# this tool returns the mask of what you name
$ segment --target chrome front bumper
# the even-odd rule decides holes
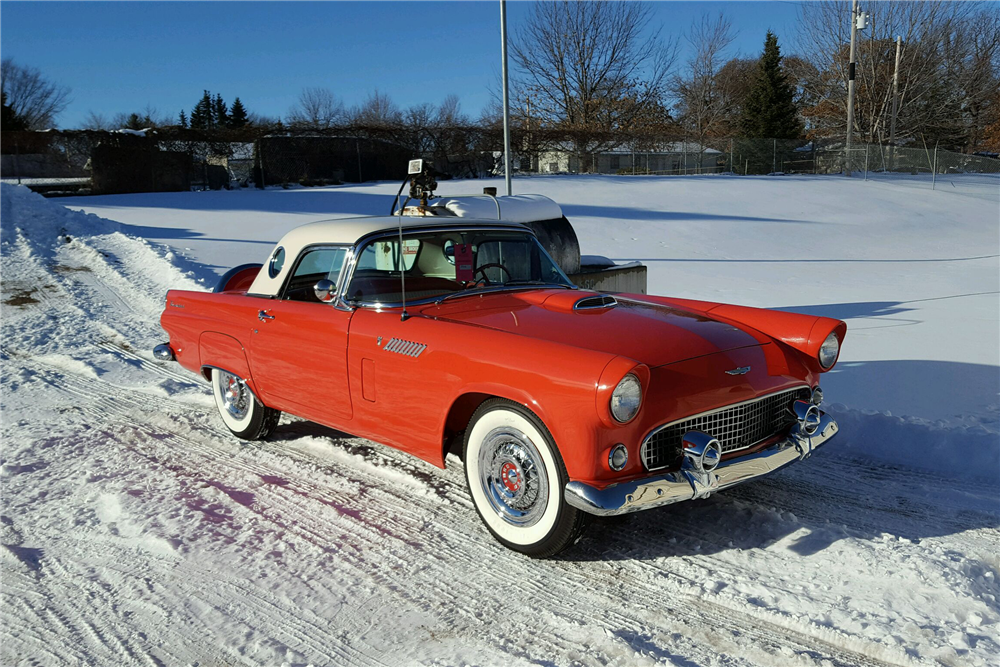
[[[823,445],[838,432],[837,423],[827,414],[821,413],[819,427],[809,437],[798,423],[786,439],[761,451],[722,463],[710,473],[699,470],[687,456],[679,471],[611,485],[601,490],[582,482],[570,481],[565,488],[565,499],[570,505],[588,513],[607,516],[627,513],[693,499],[706,498],[716,492],[770,473],[798,460],[808,458],[815,449]]]

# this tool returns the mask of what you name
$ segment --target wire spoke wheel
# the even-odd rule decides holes
[[[472,416],[465,432],[463,456],[468,487],[476,510],[487,529],[504,546],[532,557],[549,557],[572,545],[582,534],[588,516],[566,503],[563,492],[569,479],[562,458],[549,431],[537,416],[521,404],[503,398],[492,398],[483,402]]]
[[[479,479],[485,496],[496,513],[508,523],[518,526],[531,526],[540,519],[545,507],[549,483],[541,456],[534,445],[525,434],[516,429],[500,427],[493,430],[485,438],[479,453]]]
[[[221,370],[220,378],[223,406],[235,419],[242,420],[246,416],[249,410],[249,403],[252,399],[244,381],[237,376]]]
[[[257,440],[267,438],[277,426],[280,416],[280,411],[269,408],[259,401],[245,380],[239,376],[221,369],[213,368],[211,372],[212,389],[218,411],[224,423],[234,435],[245,440]]]

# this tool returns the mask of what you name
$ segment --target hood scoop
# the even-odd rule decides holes
[[[573,306],[573,310],[582,310],[606,308],[612,308],[618,305],[617,301],[614,297],[607,295],[595,295],[579,299]]]

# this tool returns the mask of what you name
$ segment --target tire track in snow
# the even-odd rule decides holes
[[[796,646],[801,653],[809,655],[819,655],[843,665],[860,664],[880,665],[885,663],[837,648],[823,640],[812,638],[812,643],[803,640],[805,633],[786,630],[777,626],[754,630],[746,628],[743,624],[733,624],[731,609],[724,612],[713,612],[708,619],[709,611],[703,610],[698,614],[673,612],[685,625],[724,628],[732,628],[734,632],[752,638],[756,644],[770,645],[776,649],[789,645]],[[558,572],[556,576],[567,577],[575,582],[569,597],[565,597],[566,590],[552,595],[552,580],[548,577],[529,579],[525,582],[534,594],[545,600],[547,607],[562,614],[567,618],[580,618],[580,608],[560,602],[593,587],[593,577],[581,576],[578,571]],[[474,536],[470,542],[469,533],[454,531],[451,537],[465,541],[455,550],[451,544],[444,545],[452,548],[451,557],[461,557],[464,566],[477,568],[486,572],[503,571],[510,554],[505,553],[503,558],[494,558],[491,552],[496,550],[477,548],[469,549],[470,543],[484,538],[483,534],[472,531]],[[110,393],[112,397],[102,407],[102,415],[108,419],[121,418],[131,418],[137,408],[140,415],[144,406],[136,405],[136,396],[126,397],[117,389],[105,387],[95,393],[92,385],[74,394],[81,396]],[[179,444],[190,449],[197,449],[201,455],[216,459],[214,465],[222,464],[227,469],[237,467],[257,475],[273,472],[273,468],[241,460],[242,457],[219,462],[220,452],[215,448],[202,446],[192,437],[181,437]],[[634,583],[628,594],[630,598],[637,595],[653,608],[657,606],[678,607],[689,606],[690,596],[677,596],[670,605],[669,597],[665,605],[664,590],[645,591],[646,585],[640,581]],[[643,621],[642,614],[618,614],[605,609],[585,620],[602,625],[609,620],[619,627],[642,627]],[[316,544],[323,542],[324,535],[302,525],[297,527],[302,535]],[[471,599],[481,599],[485,587],[470,587],[464,594]],[[65,379],[64,385],[79,383],[86,385],[105,384],[85,378]],[[324,494],[322,489],[311,485],[302,489],[308,498]],[[503,586],[505,578],[493,578],[489,585]],[[386,483],[376,477],[364,481],[370,484]],[[282,527],[286,529],[297,524],[294,518],[291,523],[282,521]],[[653,567],[653,574],[661,576],[668,573]],[[451,480],[455,492],[459,491],[457,481],[453,476]],[[754,625],[762,626],[762,619],[754,616]],[[228,433],[215,430],[213,434],[227,437]],[[137,427],[150,430],[150,426],[139,423]],[[145,403],[154,399],[144,397],[138,402]],[[302,458],[302,454],[293,451],[294,458]],[[342,532],[343,526],[338,522],[335,529]],[[453,592],[456,586],[453,581],[449,587]],[[294,516],[294,507],[286,512]],[[320,526],[325,530],[330,530],[331,526]],[[122,407],[130,401],[132,406]],[[464,483],[460,491],[464,493]],[[199,428],[192,423],[190,427]]]

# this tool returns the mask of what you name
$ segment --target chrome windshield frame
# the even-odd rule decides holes
[[[348,264],[353,259],[354,253],[354,246],[346,243],[316,243],[303,246],[299,253],[274,297],[276,300],[281,301],[285,300],[285,296],[289,285],[300,263],[307,253],[317,250],[328,249],[342,249],[346,250],[345,256],[341,264],[337,282],[336,291],[338,298],[333,300],[334,306],[339,299],[339,296]]]
[[[440,302],[450,298],[516,290],[561,288],[578,289],[549,254],[529,227],[521,225],[480,225],[467,227],[454,225],[442,226],[429,225],[425,227],[409,227],[404,232],[404,236],[438,232],[461,232],[465,231],[480,232],[502,231],[523,233],[534,239],[543,255],[548,259],[567,283],[524,284],[507,286],[499,285],[494,288],[463,290],[421,299],[407,300],[407,305],[425,305]],[[370,243],[386,238],[393,240],[398,239],[398,230],[388,229],[366,235],[357,240],[349,253],[342,273],[344,280],[338,285],[337,308],[350,310],[364,308],[379,310],[401,308],[403,302],[376,302],[354,301],[346,298],[347,290],[353,278],[361,250]]]

